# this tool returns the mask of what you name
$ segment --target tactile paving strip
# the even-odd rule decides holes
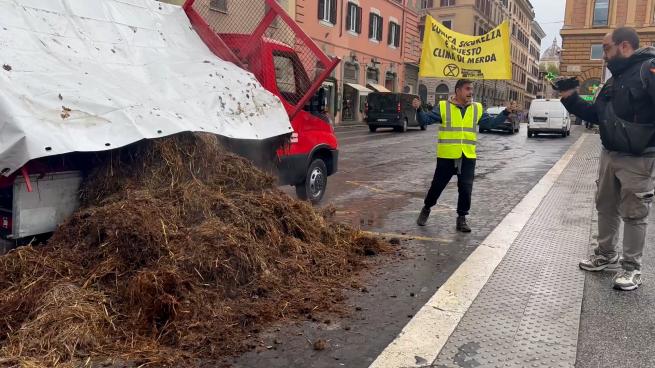
[[[573,367],[575,362],[580,313],[584,287],[584,273],[578,269],[577,263],[587,254],[589,240],[600,144],[597,137],[587,137],[578,152],[539,206],[469,309],[431,367]]]

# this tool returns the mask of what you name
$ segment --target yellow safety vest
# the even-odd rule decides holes
[[[439,105],[442,123],[438,133],[437,154],[437,158],[454,159],[459,159],[463,155],[467,158],[476,158],[476,145],[477,139],[476,128],[481,118],[483,109],[481,103],[472,103],[466,111],[463,117],[459,108],[454,104],[449,101],[440,101]]]

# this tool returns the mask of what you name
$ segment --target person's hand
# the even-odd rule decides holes
[[[514,113],[516,112],[518,107],[516,101],[508,101],[506,104],[506,109],[508,112],[509,113]]]
[[[577,77],[573,77],[569,78],[565,77],[560,77],[552,81],[553,88],[560,93],[560,97],[564,99],[569,97],[575,93],[576,93],[577,89],[580,85],[580,83]]]
[[[415,109],[419,109],[421,106],[421,100],[418,98],[414,98],[412,102],[412,107]]]

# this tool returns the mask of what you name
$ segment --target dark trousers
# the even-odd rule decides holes
[[[459,192],[457,210],[458,215],[463,216],[468,215],[471,205],[471,199],[475,170],[476,159],[461,158],[461,169],[456,168],[456,164],[457,160],[438,158],[434,176],[431,185],[424,202],[425,206],[429,208],[434,206],[453,175],[457,175],[458,179],[457,183]]]

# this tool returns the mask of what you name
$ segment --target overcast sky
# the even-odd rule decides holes
[[[535,8],[536,19],[544,30],[547,35],[542,42],[542,52],[551,45],[554,37],[557,37],[559,46],[561,46],[561,37],[559,36],[559,32],[563,25],[565,9],[565,4],[566,0],[532,0],[531,2]]]

